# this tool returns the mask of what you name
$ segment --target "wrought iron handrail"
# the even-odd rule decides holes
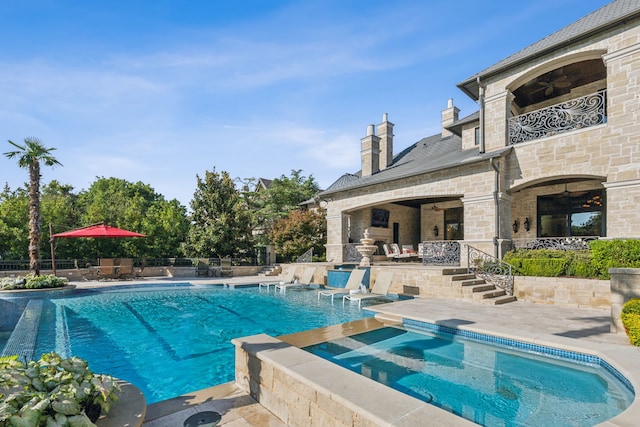
[[[561,133],[606,123],[606,89],[599,92],[553,105],[548,107],[513,117],[509,119],[509,137],[508,146]]]
[[[460,265],[460,244],[456,241],[424,241],[418,245],[418,257],[422,259],[423,265]]]
[[[304,263],[313,262],[313,247],[306,251],[306,252],[296,259],[295,263]]]
[[[569,250],[585,250],[589,249],[589,242],[599,239],[599,236],[576,236],[572,237],[556,237],[534,238],[529,238],[513,239],[512,244],[514,249],[538,249]]]
[[[508,295],[512,296],[514,292],[514,288],[513,267],[509,264],[482,251],[467,244],[467,266],[468,272],[473,274],[477,277],[483,279],[487,282],[492,284],[499,288],[503,289]]]

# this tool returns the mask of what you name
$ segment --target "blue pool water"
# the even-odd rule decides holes
[[[630,405],[634,398],[633,392],[609,372],[597,364],[568,362],[457,337],[452,335],[417,332],[396,328],[383,328],[377,330],[307,347],[306,350],[356,372],[484,426],[593,426],[617,415]]]
[[[232,338],[264,333],[275,336],[316,328],[371,316],[371,314],[353,307],[318,302],[316,290],[289,290],[284,294],[255,287],[240,289],[182,286],[170,289],[129,288],[86,293],[82,296],[51,299],[45,301],[36,344],[35,358],[46,352],[56,351],[66,356],[76,355],[87,360],[93,372],[109,374],[133,383],[145,394],[148,404],[233,380],[234,376],[234,348],[230,342]]]

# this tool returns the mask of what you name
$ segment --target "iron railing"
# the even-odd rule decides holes
[[[166,258],[133,258],[135,267],[145,266],[152,267],[192,267],[204,260],[212,267],[219,267],[221,263],[219,258],[179,258],[170,257]],[[56,259],[56,266],[57,270],[70,269],[86,268],[99,265],[99,259]],[[0,271],[28,271],[30,268],[29,260],[0,260]],[[258,259],[253,257],[245,258],[232,258],[232,265],[237,266],[251,266],[258,265]],[[41,270],[52,270],[52,263],[50,259],[42,259],[40,266]]]
[[[514,117],[509,119],[509,139],[508,144],[512,145],[561,133],[606,123],[606,89],[596,93],[557,104]]]
[[[512,239],[512,245],[514,249],[527,249],[531,250],[536,249],[571,250],[585,250],[589,249],[589,242],[599,239],[599,236],[577,236],[573,237],[558,237],[536,238],[532,238]]]
[[[306,251],[306,252],[296,259],[295,263],[306,263],[313,262],[313,247]]]
[[[424,241],[418,245],[418,257],[422,259],[423,265],[447,265],[460,266],[460,244],[456,241]]]
[[[468,272],[505,291],[508,295],[512,296],[514,292],[514,286],[513,267],[509,264],[471,246],[467,245],[467,266]]]

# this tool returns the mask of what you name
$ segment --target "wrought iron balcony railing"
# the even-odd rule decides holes
[[[511,145],[546,137],[574,130],[606,123],[606,90],[557,104],[521,115],[509,118],[509,140],[507,144]]]
[[[531,238],[513,239],[512,244],[514,249],[538,249],[569,250],[585,250],[589,249],[589,242],[596,240],[600,237],[596,236],[574,236],[572,237],[561,237],[539,238]]]
[[[419,244],[418,253],[418,257],[422,259],[423,265],[445,265],[456,266],[460,265],[460,244],[456,241],[425,241]]]

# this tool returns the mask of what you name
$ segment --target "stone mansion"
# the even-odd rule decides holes
[[[566,238],[640,238],[640,21],[640,3],[636,0],[616,0],[459,83],[458,88],[477,103],[479,111],[462,118],[451,100],[442,112],[442,133],[423,138],[400,153],[393,153],[393,125],[385,113],[379,126],[369,125],[361,143],[361,171],[345,174],[319,195],[320,204],[327,209],[327,261],[346,262],[353,259],[353,249],[367,228],[378,245],[396,243],[417,248],[428,242],[457,242],[459,263],[466,265],[463,247],[469,245],[499,258],[520,241]]]

